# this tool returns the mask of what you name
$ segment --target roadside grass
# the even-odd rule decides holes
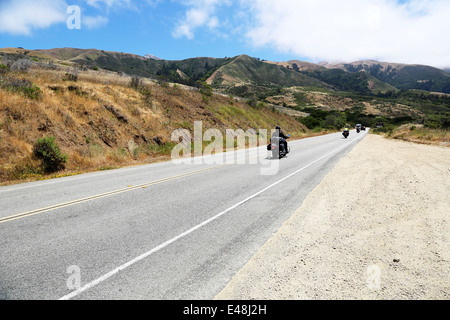
[[[439,129],[429,128],[423,125],[419,124],[405,124],[400,126],[391,128],[388,130],[371,130],[372,133],[377,134],[381,134],[387,138],[406,141],[416,143],[432,145],[436,145],[446,147],[450,147],[450,130]]]

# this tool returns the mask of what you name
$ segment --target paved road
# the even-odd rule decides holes
[[[167,162],[5,187],[0,187],[0,299],[191,299],[195,300],[212,299],[227,283],[231,278],[295,211],[310,192],[345,154],[349,152],[366,134],[352,131],[349,139],[344,139],[339,133],[290,142],[292,150],[287,159],[269,160],[264,148],[257,163],[235,164],[210,163],[183,165]],[[269,168],[278,168],[277,175],[261,174]]]

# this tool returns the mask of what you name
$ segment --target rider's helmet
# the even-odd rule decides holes
[[[281,130],[281,128],[282,127],[278,126],[277,125],[276,130]]]

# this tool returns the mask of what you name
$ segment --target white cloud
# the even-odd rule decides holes
[[[417,63],[439,66],[450,66],[450,42],[447,35],[450,30],[450,0],[412,0],[403,4],[390,0],[296,0],[242,0],[252,18],[252,23],[246,34],[247,40],[256,47],[270,47],[282,52],[310,58],[316,61],[351,61],[363,59],[375,59],[394,62]]]
[[[176,26],[172,33],[175,38],[185,37],[189,39],[193,39],[195,30],[201,27],[205,26],[211,29],[217,28],[220,23],[219,19],[216,14],[217,7],[224,5],[228,5],[231,1],[209,0],[190,0],[184,3],[190,8],[186,11],[184,19]]]
[[[125,7],[130,7],[131,5],[131,0],[86,0],[87,4],[94,7],[99,8],[103,7],[101,6],[106,6],[107,8],[120,7],[127,6]]]
[[[95,29],[105,25],[109,22],[109,19],[107,17],[101,16],[91,17],[93,16],[83,16],[82,19],[82,25],[83,27],[87,27],[89,29]]]
[[[15,35],[30,35],[33,30],[47,28],[54,24],[65,22],[67,18],[66,14],[66,10],[68,6],[66,2],[62,0],[15,0],[13,1],[4,1],[0,2],[0,33],[9,33]]]
[[[68,18],[67,11],[69,5],[66,0],[0,0],[0,33],[8,33],[14,35],[31,35],[35,30],[48,28],[56,24],[66,23]],[[95,10],[99,10],[106,14],[110,9],[121,8],[133,8],[132,0],[85,0],[85,5],[91,6]],[[110,20],[103,15],[89,16],[82,13],[82,26],[91,29],[97,28],[106,25]],[[148,0],[147,4],[155,4],[157,0]]]

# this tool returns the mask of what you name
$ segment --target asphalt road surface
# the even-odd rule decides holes
[[[300,206],[303,200],[345,154],[349,152],[367,133],[352,131],[348,140],[339,133],[290,142],[291,152],[288,157],[280,160],[269,160],[266,148],[259,148],[260,153],[241,151],[227,154],[237,156],[234,162],[219,162],[219,155],[194,164],[180,164],[167,162],[10,186],[0,188],[0,299],[23,300],[64,299],[101,300],[105,299],[209,300],[222,290],[231,278]],[[246,160],[244,164],[236,163],[238,158]]]

